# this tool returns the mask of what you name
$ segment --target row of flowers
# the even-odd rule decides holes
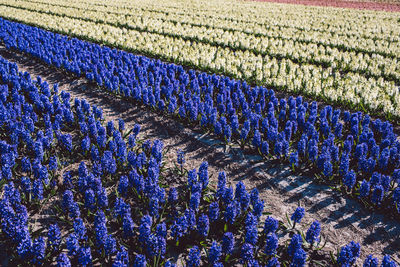
[[[8,47],[22,51],[39,58],[48,64],[63,68],[79,76],[83,76],[114,94],[118,94],[159,111],[166,115],[170,114],[187,123],[199,125],[206,131],[212,131],[228,143],[237,142],[243,146],[250,145],[266,158],[271,158],[290,163],[295,168],[305,166],[313,171],[317,176],[346,193],[358,198],[367,205],[380,209],[389,210],[391,214],[398,214],[400,210],[400,143],[390,123],[379,119],[372,121],[369,115],[365,115],[361,112],[352,113],[327,106],[319,110],[316,102],[306,103],[301,96],[278,99],[274,92],[263,87],[251,87],[245,82],[192,70],[185,70],[182,66],[170,64],[76,39],[72,39],[37,28],[0,19],[1,30],[0,37]]]
[[[350,266],[356,264],[361,250],[360,244],[351,242],[332,254],[331,258],[322,256],[321,224],[316,220],[304,231],[302,222],[305,212],[302,207],[298,207],[287,222],[279,221],[272,216],[265,216],[264,201],[259,198],[257,188],[248,193],[243,183],[239,182],[235,188],[228,187],[224,172],[219,173],[217,189],[209,188],[208,162],[203,162],[198,169],[184,170],[184,153],[178,152],[176,169],[165,170],[163,158],[163,142],[139,139],[140,126],[136,125],[131,129],[126,129],[124,121],[119,118],[117,126],[111,121],[106,122],[103,118],[102,110],[83,99],[71,99],[70,94],[59,90],[56,85],[52,88],[39,77],[34,81],[28,73],[19,72],[17,66],[0,57],[0,107],[1,113],[0,136],[0,150],[2,166],[2,195],[0,201],[0,239],[4,247],[2,254],[7,265],[62,266],[133,266],[137,267],[186,265],[191,266],[233,266],[240,263],[249,266],[304,266],[308,263],[314,264]],[[176,177],[186,175],[188,181],[175,187],[167,186],[163,180],[168,176]],[[364,261],[364,266],[379,266],[379,260],[370,254]],[[388,254],[382,258],[382,266],[397,266]],[[44,213],[48,215],[47,219],[36,221]]]
[[[192,25],[202,25],[214,28],[223,28],[251,33],[267,33],[266,30],[279,28],[294,31],[291,35],[300,34],[302,40],[307,40],[319,33],[329,34],[340,43],[355,50],[363,50],[397,56],[393,52],[386,50],[382,44],[380,49],[375,49],[376,44],[371,41],[368,46],[360,46],[360,44],[347,41],[351,38],[380,40],[378,41],[398,42],[400,32],[394,23],[398,20],[395,13],[362,11],[358,10],[320,8],[277,4],[273,3],[248,3],[227,1],[226,8],[221,8],[221,1],[200,1],[196,2],[174,1],[159,1],[155,3],[139,1],[126,2],[122,1],[111,2],[99,1],[71,1],[67,3],[57,0],[52,0],[51,4],[61,7],[83,8],[89,11],[107,11],[114,14],[136,14],[147,17]],[[43,4],[48,3],[41,0],[29,0],[29,2]],[[321,38],[329,44],[326,34]]]
[[[267,56],[263,57],[247,51],[235,51],[225,48],[202,43],[192,42],[178,38],[116,27],[104,24],[99,24],[83,20],[57,16],[8,7],[0,6],[0,15],[4,17],[41,27],[50,30],[101,43],[131,51],[156,57],[199,69],[222,73],[235,78],[242,78],[255,83],[318,98],[333,103],[340,103],[355,108],[369,110],[373,112],[382,112],[392,119],[400,115],[400,92],[395,83],[381,79],[368,78],[356,73],[342,73],[331,68],[307,64],[297,64],[285,59],[279,60]]]
[[[107,11],[89,11],[84,8],[80,9],[56,6],[49,4],[15,1],[5,1],[4,5],[25,9],[31,11],[78,19],[88,20],[96,23],[109,24],[116,27],[120,27],[180,38],[194,42],[202,42],[214,46],[224,47],[235,50],[249,51],[257,55],[289,59],[299,64],[313,64],[328,67],[342,71],[350,71],[377,78],[381,77],[386,80],[393,80],[398,83],[400,82],[400,65],[397,61],[397,57],[386,57],[375,54],[369,55],[362,52],[345,51],[341,49],[324,46],[314,42],[299,42],[296,35],[285,38],[280,37],[288,35],[284,29],[276,29],[273,33],[270,28],[263,35],[256,32],[249,33],[215,28],[203,25],[198,26],[183,24],[179,22],[156,19],[141,16],[135,12],[134,15],[124,14],[114,14]],[[381,45],[395,54],[400,51],[400,43],[388,41]],[[358,44],[363,40],[340,36],[340,39],[345,39]],[[321,42],[324,37],[308,34],[309,38]],[[330,41],[335,39],[330,33],[325,38]],[[291,35],[293,30],[289,30]],[[373,39],[369,40],[374,43]]]

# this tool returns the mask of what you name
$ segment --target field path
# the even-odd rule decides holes
[[[51,85],[58,83],[61,90],[69,92],[73,97],[84,98],[92,105],[94,104],[102,108],[106,120],[115,120],[120,117],[124,119],[127,128],[131,128],[136,122],[142,126],[141,135],[146,135],[150,139],[161,139],[167,152],[165,157],[168,162],[176,161],[176,153],[179,148],[186,152],[186,160],[185,167],[189,169],[199,166],[202,161],[208,161],[211,180],[214,184],[219,171],[226,170],[228,180],[233,184],[242,179],[248,189],[256,187],[260,190],[260,197],[266,201],[266,210],[272,213],[274,217],[286,221],[285,214],[291,214],[298,205],[299,201],[306,210],[305,218],[301,224],[301,228],[306,231],[310,223],[315,220],[319,220],[322,224],[322,231],[325,235],[327,242],[325,250],[332,250],[346,244],[352,240],[359,242],[362,246],[361,258],[365,259],[368,254],[390,254],[396,261],[400,263],[400,223],[387,218],[383,215],[365,210],[357,201],[347,198],[324,185],[320,185],[313,181],[311,177],[293,175],[288,166],[263,160],[250,151],[233,148],[226,151],[225,146],[211,135],[201,133],[199,129],[191,129],[172,119],[163,117],[156,113],[136,106],[106,93],[89,84],[85,79],[80,79],[67,74],[63,71],[46,65],[31,57],[18,53],[7,51],[4,46],[0,45],[0,55],[11,62],[16,62],[20,71],[28,71],[34,78],[39,75]],[[358,266],[362,266],[362,261],[358,260]]]

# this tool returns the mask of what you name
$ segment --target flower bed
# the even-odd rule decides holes
[[[0,148],[2,168],[0,209],[2,261],[8,265],[71,266],[105,265],[110,266],[172,266],[185,264],[189,266],[211,265],[216,266],[232,266],[237,264],[277,266],[284,265],[303,266],[307,263],[351,265],[355,264],[362,246],[352,242],[340,249],[337,255],[333,251],[331,260],[323,255],[320,250],[323,246],[320,222],[314,221],[303,234],[301,222],[305,211],[300,206],[286,222],[279,222],[264,211],[264,201],[259,199],[257,189],[247,192],[243,184],[239,182],[234,188],[226,186],[226,177],[222,171],[219,176],[217,188],[210,188],[206,161],[198,169],[184,170],[184,154],[178,153],[177,168],[168,170],[164,168],[162,141],[141,139],[139,135],[140,125],[126,130],[124,120],[119,120],[117,126],[111,121],[104,121],[101,108],[90,106],[86,100],[72,99],[68,93],[58,91],[57,85],[52,88],[39,77],[33,80],[28,73],[18,72],[17,66],[0,57],[0,106],[1,116],[0,133],[1,137]],[[173,187],[162,184],[166,175],[187,176],[187,182]],[[371,255],[365,261],[366,266],[376,266],[378,260]],[[382,260],[383,265],[397,266],[386,255]],[[41,216],[47,214],[46,220],[37,220]]]
[[[304,102],[302,97],[283,99],[276,98],[274,91],[261,87],[251,87],[244,82],[220,76],[185,69],[180,65],[167,64],[141,56],[87,42],[69,38],[26,25],[0,20],[1,30],[0,38],[4,41],[7,47],[16,49],[37,57],[49,64],[64,68],[78,76],[83,76],[114,94],[118,94],[132,101],[160,111],[163,116],[173,116],[186,123],[200,125],[204,131],[212,131],[228,143],[237,142],[242,146],[250,145],[264,157],[290,163],[294,170],[303,167],[309,168],[320,179],[353,196],[372,208],[389,211],[393,214],[399,214],[400,190],[400,144],[391,124],[379,119],[372,121],[370,117],[360,112],[352,113],[327,106],[319,110],[316,102],[310,103]]]
[[[315,97],[322,100],[376,113],[382,111],[391,120],[396,120],[399,115],[400,94],[398,88],[400,79],[397,58],[399,47],[398,30],[395,26],[397,18],[389,13],[364,13],[360,11],[331,10],[319,18],[320,8],[304,8],[303,13],[298,11],[298,6],[288,6],[272,5],[274,12],[266,16],[261,11],[268,11],[261,5],[254,4],[259,13],[243,4],[238,4],[237,10],[245,10],[244,15],[230,11],[227,15],[210,2],[209,11],[194,7],[188,9],[194,12],[178,12],[172,7],[167,6],[164,11],[158,11],[157,6],[137,3],[121,6],[101,2],[94,4],[72,2],[67,4],[56,1],[51,5],[38,1],[5,1],[0,9],[0,15],[54,31],[163,59],[188,66],[220,73],[261,85]],[[375,30],[376,24],[385,24],[380,31]],[[315,22],[309,22],[309,16],[316,17]]]

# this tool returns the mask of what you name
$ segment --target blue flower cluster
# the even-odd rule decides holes
[[[244,144],[250,144],[266,157],[271,157],[288,161],[295,167],[302,165],[312,166],[328,180],[332,176],[338,176],[347,191],[357,193],[364,200],[378,207],[398,211],[399,201],[393,198],[393,190],[399,186],[400,178],[400,144],[390,122],[378,120],[372,121],[370,117],[360,112],[352,113],[327,106],[319,110],[316,102],[306,103],[301,97],[284,99],[277,98],[274,92],[263,87],[251,87],[245,82],[192,70],[185,70],[182,66],[170,64],[99,45],[66,37],[33,27],[0,19],[0,38],[8,48],[17,49],[37,57],[47,63],[84,77],[113,93],[117,93],[165,113],[176,115],[183,120],[197,122],[206,130],[212,130],[227,141],[237,140]],[[117,138],[110,146],[101,159],[102,171],[114,174],[116,162],[132,155],[127,155],[126,146],[120,143]],[[94,123],[81,123],[81,130],[95,138],[94,142],[104,149],[106,139],[116,127],[94,128]],[[41,160],[47,143],[30,140],[35,157]],[[56,137],[67,151],[72,151],[71,135],[61,134]],[[55,121],[56,128],[62,121],[71,123],[73,119],[73,112],[66,112]],[[89,151],[91,139],[85,137],[81,145],[85,151]],[[25,128],[31,129],[35,118],[24,118]],[[383,177],[378,183],[371,183],[374,173]],[[8,162],[2,172],[5,177],[10,177]],[[36,198],[41,199],[40,186],[35,184]],[[124,131],[125,125],[119,120],[118,131]],[[178,163],[183,164],[183,156],[178,154]],[[113,160],[110,153],[117,153],[117,159]],[[135,143],[135,136],[131,137],[129,144]],[[159,154],[154,156],[157,161],[161,158]]]
[[[1,180],[3,185],[0,203],[1,242],[8,245],[2,253],[26,265],[30,264],[47,266],[54,265],[54,259],[58,266],[89,266],[98,262],[116,266],[143,266],[147,264],[159,266],[176,266],[171,257],[179,253],[189,266],[211,265],[216,266],[233,266],[237,264],[277,266],[304,266],[319,251],[313,251],[313,246],[303,247],[303,241],[313,244],[318,242],[321,229],[319,222],[314,222],[307,231],[304,241],[299,234],[293,236],[288,247],[279,238],[293,230],[271,216],[262,220],[265,204],[259,197],[257,188],[249,193],[242,181],[234,187],[227,186],[226,175],[222,171],[218,176],[218,185],[215,191],[209,187],[208,163],[204,162],[196,169],[190,170],[187,175],[187,183],[181,187],[169,188],[163,182],[163,143],[158,140],[139,140],[140,127],[136,126],[128,132],[123,121],[118,120],[118,127],[104,121],[101,109],[89,105],[86,100],[72,99],[68,93],[58,91],[57,85],[53,89],[39,77],[33,81],[28,73],[18,72],[17,66],[0,58],[0,124]],[[51,200],[50,209],[53,221],[47,226],[40,225],[38,231],[32,228],[30,216],[42,215],[41,204]],[[338,262],[349,265],[353,264],[359,255],[360,245],[351,242],[338,256]],[[382,175],[374,174],[369,182],[374,193],[381,186],[384,192],[390,191],[391,182]],[[305,211],[299,207],[292,216],[293,222],[300,223]],[[283,139],[277,149],[284,153],[288,140]],[[244,124],[251,129],[257,125],[257,121],[253,120]],[[111,66],[113,62],[106,52],[103,59]],[[384,264],[394,265],[389,256],[383,258]],[[175,103],[180,106],[187,96],[183,95]],[[66,172],[64,162],[75,168]],[[224,96],[220,96],[218,101],[221,111]],[[373,264],[374,260],[372,256],[366,260],[366,264]],[[392,199],[400,199],[397,188]],[[383,201],[377,192],[373,194],[378,201]],[[71,69],[80,69],[81,65],[71,65]],[[257,136],[253,143],[260,144]],[[42,31],[36,29],[32,36]],[[190,105],[183,105],[190,111]],[[50,63],[55,58],[48,57]],[[148,61],[148,69],[153,68]],[[196,115],[189,112],[185,116]],[[1,25],[7,22],[0,19]],[[70,40],[59,39],[64,43]]]

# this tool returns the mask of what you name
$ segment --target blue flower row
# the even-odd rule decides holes
[[[175,266],[173,255],[184,255],[187,266],[198,266],[208,264],[215,266],[230,266],[239,263],[255,266],[263,264],[270,266],[305,266],[307,261],[312,262],[320,241],[321,226],[318,221],[313,222],[304,235],[296,227],[304,217],[304,209],[298,208],[291,217],[292,227],[284,226],[271,216],[266,217],[262,228],[261,220],[264,210],[264,202],[259,198],[257,188],[249,193],[241,181],[235,188],[227,187],[225,173],[219,173],[217,190],[209,189],[208,163],[204,162],[199,168],[188,171],[187,182],[183,187],[162,187],[160,177],[169,174],[163,171],[162,141],[139,140],[140,125],[135,125],[132,130],[127,130],[123,120],[118,120],[118,128],[111,122],[104,123],[101,109],[89,105],[87,101],[76,99],[72,101],[68,93],[58,91],[57,85],[53,89],[39,78],[33,81],[28,73],[19,73],[17,66],[0,57],[0,113],[2,118],[0,126],[3,195],[0,200],[0,240],[9,248],[2,252],[11,260],[10,265],[22,264],[70,266],[90,266],[95,262],[117,266],[144,266],[148,263],[155,266]],[[336,262],[345,267],[354,264],[359,256],[361,246],[353,242],[341,249]],[[32,217],[39,215],[46,201],[52,201],[49,213],[55,217],[33,230],[29,222]],[[371,255],[365,260],[365,266],[378,266],[378,260]],[[384,256],[382,266],[396,266],[389,256]],[[178,152],[177,160],[182,169],[185,161],[183,152]],[[287,247],[282,240],[288,234],[291,240]],[[65,170],[68,166],[79,163],[77,169]]]

